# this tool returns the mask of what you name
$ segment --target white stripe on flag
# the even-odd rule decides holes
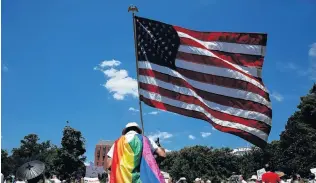
[[[250,92],[236,89],[219,86],[201,82],[189,79],[183,76],[179,73],[167,67],[161,66],[151,63],[147,61],[139,61],[138,64],[139,68],[155,70],[155,71],[169,75],[175,77],[182,79],[186,81],[192,86],[195,88],[209,92],[213,93],[230,97],[236,98],[253,101],[264,105],[270,108],[271,108],[271,103],[261,96],[255,93]]]
[[[219,67],[208,65],[201,64],[190,62],[184,60],[178,59],[176,59],[175,64],[177,67],[202,73],[214,75],[221,76],[229,78],[236,79],[248,82],[253,84],[264,91],[266,90],[260,83],[258,86],[258,81],[254,82],[255,80],[246,76],[238,71],[227,68]],[[257,73],[257,69],[256,68],[254,72],[256,72],[254,76],[257,77],[258,77]],[[253,75],[252,73],[250,74]]]
[[[250,127],[241,124],[228,121],[220,120],[214,117],[210,114],[203,108],[200,106],[193,104],[188,104],[184,102],[176,100],[171,99],[166,97],[164,97],[159,94],[154,93],[146,91],[147,90],[140,89],[140,95],[148,99],[160,102],[179,108],[195,111],[200,112],[204,114],[212,121],[217,124],[221,126],[232,128],[239,129],[252,134],[266,141],[268,137],[268,135],[264,132],[260,130]]]
[[[210,50],[214,50],[232,53],[236,53],[252,55],[259,55],[264,56],[264,52],[263,51],[265,48],[265,46],[257,45],[242,44],[234,43],[223,42],[215,41],[202,41],[191,36],[185,33],[178,31],[177,32],[179,37],[187,38],[195,41],[204,46],[208,49]]]
[[[253,111],[249,111],[235,108],[221,105],[204,99],[199,96],[196,92],[190,89],[185,87],[181,87],[173,84],[162,81],[153,77],[140,75],[139,78],[139,82],[156,86],[185,95],[190,96],[192,96],[196,98],[203,103],[209,108],[213,110],[232,115],[248,119],[251,119],[263,122],[269,125],[271,125],[271,119],[265,115],[261,113]]]
[[[239,70],[244,71],[242,72],[248,73],[252,75],[252,73],[250,73],[242,68],[242,67],[235,64],[233,64],[219,57],[218,57],[208,50],[200,48],[190,46],[180,45],[178,51],[187,53],[201,55],[218,58],[219,59],[232,66]],[[242,80],[249,82],[262,89],[265,91],[267,91],[263,85],[262,85],[257,81],[251,78],[250,78],[242,73],[239,72],[241,74],[244,79]],[[258,74],[255,75],[259,76]],[[238,72],[238,71],[236,71],[234,72]]]

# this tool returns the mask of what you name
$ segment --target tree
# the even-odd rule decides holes
[[[257,173],[256,171],[264,167],[264,164],[267,163],[265,156],[266,153],[261,149],[256,147],[252,147],[250,151],[245,154],[241,156],[236,156],[238,163],[238,174],[241,174],[245,178],[251,177],[251,175],[256,175]]]
[[[200,177],[204,179],[216,180],[220,179],[224,179],[230,176],[232,172],[237,171],[237,160],[235,156],[231,153],[231,149],[227,148],[218,149],[214,149],[209,147],[201,146],[193,146],[184,148],[177,152],[173,152],[169,153],[167,157],[160,165],[161,169],[170,173],[173,179],[178,179],[181,177],[186,177],[189,182],[193,181],[195,178]]]
[[[177,156],[179,156],[179,152],[177,151],[171,151],[173,152],[168,152],[165,159],[159,164],[160,169],[166,172],[170,172],[172,166],[175,162]]]
[[[66,126],[63,131],[63,137],[61,143],[62,147],[58,150],[58,157],[54,162],[54,164],[59,175],[61,175],[64,179],[69,180],[78,176],[78,175],[82,175],[83,176],[85,171],[85,167],[84,163],[86,159],[87,158],[83,155],[86,151],[85,146],[85,140],[82,135],[81,132],[74,129],[69,126]]]
[[[268,144],[264,150],[266,158],[265,160],[269,159],[267,160],[269,161],[264,161],[261,168],[263,168],[263,164],[264,164],[268,163],[272,170],[285,171],[284,167],[283,166],[282,160],[283,156],[283,150],[281,149],[280,142],[279,140],[275,140]]]
[[[57,148],[56,146],[51,144],[50,141],[46,141],[39,143],[40,139],[37,134],[29,134],[22,139],[20,147],[16,148],[13,148],[11,158],[15,161],[13,162],[14,166],[14,170],[16,170],[23,164],[29,161],[36,160],[43,161],[41,162],[45,163],[47,173],[48,172],[54,172],[53,162],[57,155]]]
[[[5,177],[10,175],[10,174],[14,173],[14,163],[12,157],[8,155],[8,154],[7,150],[5,150],[1,149],[1,172]]]
[[[13,156],[14,156],[27,159],[30,158],[34,157],[39,155],[43,149],[44,148],[45,148],[48,142],[43,142],[44,147],[39,143],[37,142],[40,140],[38,136],[35,134],[30,134],[26,136],[19,142],[21,143],[19,148],[13,148],[12,153],[13,151]]]
[[[301,101],[298,107],[299,110],[297,111],[289,118],[284,131],[280,134],[280,147],[283,151],[281,159],[281,166],[287,174],[295,173],[299,173],[303,176],[307,176],[310,169],[316,167],[316,108],[316,85],[315,83],[307,96],[301,97]]]

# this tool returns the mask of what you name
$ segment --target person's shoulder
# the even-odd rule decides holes
[[[262,174],[262,177],[265,176],[269,175],[269,172],[266,172]]]
[[[272,172],[274,176],[280,177],[278,176],[280,175],[274,172]]]

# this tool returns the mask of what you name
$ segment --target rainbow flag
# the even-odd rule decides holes
[[[142,135],[138,134],[128,143],[125,136],[120,137],[115,143],[114,152],[112,163],[110,179],[110,183],[165,183],[164,178],[160,171],[155,159],[151,151],[151,150],[148,138]]]

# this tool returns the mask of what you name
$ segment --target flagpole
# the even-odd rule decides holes
[[[135,12],[138,12],[138,8],[136,6],[132,5],[130,5],[128,9],[128,12],[132,12],[133,24],[134,41],[135,53],[136,64],[137,78],[137,83],[139,80],[139,76],[138,59],[137,47],[136,36],[136,27],[135,16]],[[138,103],[139,101],[139,106],[140,118],[141,122],[142,134],[144,134],[144,127],[142,111],[142,104],[140,99],[139,97]],[[140,92],[140,87],[138,83],[138,94],[140,98],[139,90]]]

